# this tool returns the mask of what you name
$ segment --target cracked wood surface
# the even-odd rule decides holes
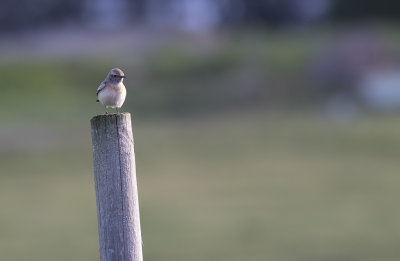
[[[142,261],[142,246],[137,185],[133,133],[132,135],[131,117],[129,113],[99,115],[91,118],[91,128],[93,152],[94,174],[98,221],[100,252],[101,261]]]

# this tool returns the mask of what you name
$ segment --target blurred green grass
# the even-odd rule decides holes
[[[400,143],[399,122],[395,117],[363,117],[345,125],[325,119],[321,115],[248,113],[214,115],[213,117],[175,118],[152,120],[134,119],[134,129],[145,260],[266,260],[397,260],[400,255],[396,243],[399,238],[400,212],[396,206],[400,179],[398,165]],[[92,173],[89,126],[49,126],[60,136],[50,137],[60,143],[39,149],[26,147],[1,152],[0,215],[0,251],[4,260],[98,260],[96,215]],[[33,139],[45,128],[31,131]]]
[[[331,38],[332,34],[320,32],[314,38],[302,37],[295,33],[291,34],[279,33],[271,31],[228,34],[207,44],[195,39],[182,40],[180,36],[153,50],[124,49],[109,56],[95,55],[47,58],[35,57],[25,58],[21,57],[0,62],[0,77],[2,81],[0,103],[4,109],[0,111],[0,116],[8,122],[35,119],[54,122],[64,118],[68,119],[82,116],[80,120],[86,119],[98,111],[87,101],[92,101],[96,89],[111,67],[120,67],[128,74],[127,85],[130,99],[125,104],[126,109],[146,116],[185,115],[212,113],[216,110],[225,110],[258,107],[265,107],[284,103],[288,105],[287,98],[295,104],[306,92],[299,78],[309,64],[309,55],[315,52]],[[288,85],[296,84],[297,88],[288,91]]]

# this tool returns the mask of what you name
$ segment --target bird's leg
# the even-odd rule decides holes
[[[105,108],[105,114],[108,114],[107,107],[106,105]]]
[[[120,114],[119,109],[120,108],[116,107],[117,114]]]

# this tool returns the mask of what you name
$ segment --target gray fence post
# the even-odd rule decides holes
[[[131,118],[129,113],[101,115],[96,116],[91,119],[91,128],[93,152],[94,170],[94,175],[97,209],[100,250],[100,255],[101,261],[142,261],[142,246],[137,185],[133,133],[132,135]]]

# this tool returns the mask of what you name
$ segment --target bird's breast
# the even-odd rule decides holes
[[[126,96],[126,90],[124,85],[123,84],[119,84],[111,85],[111,84],[107,86],[98,94],[98,98],[100,102],[106,106],[111,107],[121,107],[125,100]]]

